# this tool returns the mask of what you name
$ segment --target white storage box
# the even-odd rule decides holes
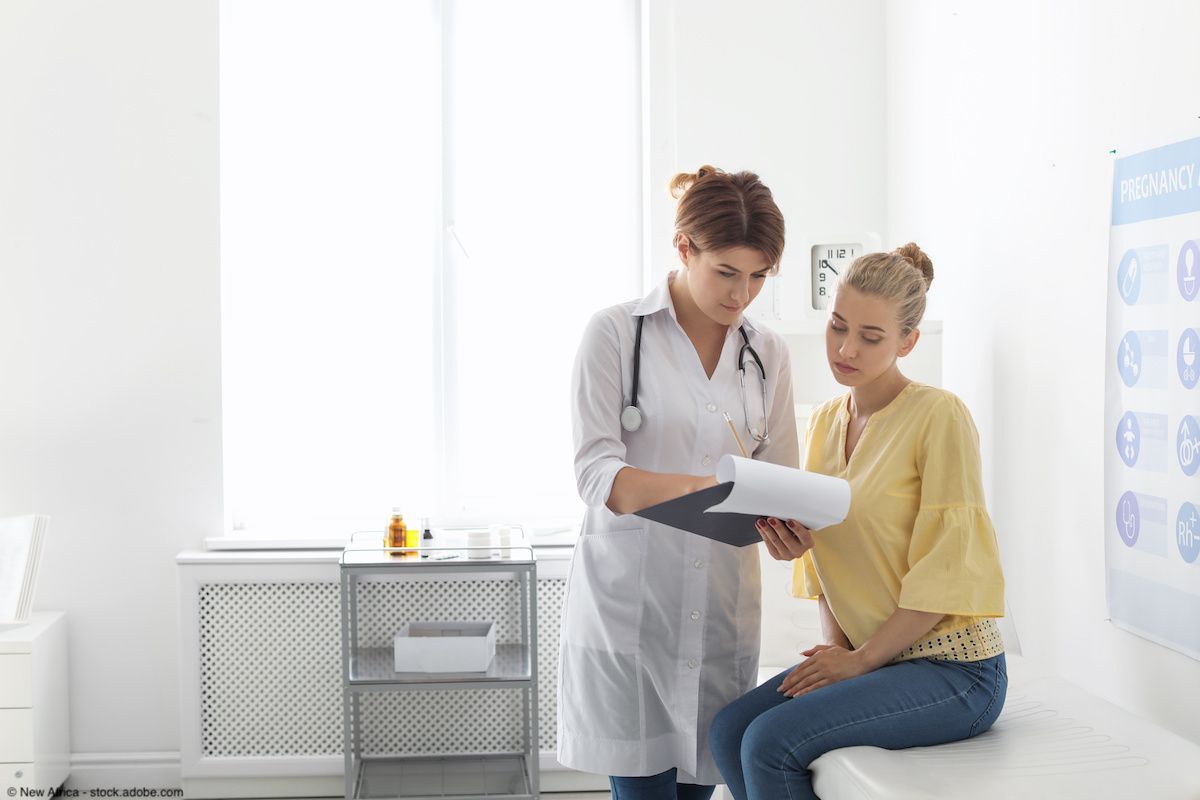
[[[420,672],[437,673],[482,672],[487,670],[495,654],[495,625],[491,622],[413,622],[405,625],[394,637],[394,667],[396,672]]]

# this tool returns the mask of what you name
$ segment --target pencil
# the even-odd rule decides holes
[[[727,412],[722,412],[724,418],[727,423],[740,452],[743,458],[750,458],[737,432],[733,422],[730,416]]]

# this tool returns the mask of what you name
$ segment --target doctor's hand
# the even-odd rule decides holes
[[[786,521],[772,517],[757,520],[756,527],[773,559],[787,561],[800,557],[813,546],[812,533],[802,524],[794,519]]]
[[[807,650],[802,653],[806,658],[786,676],[777,691],[794,698],[830,684],[865,674],[872,669],[861,656],[860,651],[849,650],[841,646],[821,644]]]

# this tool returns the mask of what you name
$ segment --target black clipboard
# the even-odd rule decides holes
[[[721,512],[705,513],[707,509],[725,500],[732,491],[734,483],[730,481],[636,511],[634,515],[736,547],[743,547],[763,541],[755,526],[761,515]]]

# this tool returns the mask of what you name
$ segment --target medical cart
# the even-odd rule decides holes
[[[345,800],[364,798],[531,800],[539,797],[539,754],[537,668],[536,563],[532,547],[523,543],[478,547],[455,546],[421,547],[415,552],[351,542],[340,558],[345,780]],[[394,608],[394,618],[381,626],[375,616],[362,614],[363,596],[392,582],[426,581],[437,591],[468,591],[498,587],[513,594],[518,616],[508,635],[496,639],[495,655],[486,671],[438,674],[394,671],[392,635],[411,619],[403,607]],[[395,738],[379,728],[403,730],[406,736],[421,726],[416,693],[450,690],[519,690],[520,730],[513,738],[521,747],[484,752],[420,752],[420,747],[397,748]],[[404,692],[399,713],[382,716],[371,711],[372,695]]]

